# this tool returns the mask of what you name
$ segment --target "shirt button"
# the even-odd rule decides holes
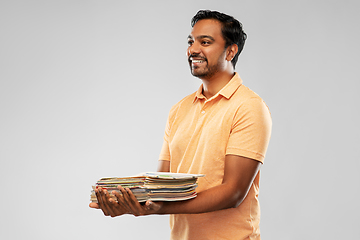
[[[203,114],[206,112],[204,110],[200,112]]]

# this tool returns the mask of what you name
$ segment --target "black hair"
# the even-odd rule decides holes
[[[199,10],[196,14],[191,21],[192,28],[199,20],[206,19],[214,19],[220,21],[222,25],[222,34],[225,41],[225,49],[235,43],[238,47],[238,51],[232,60],[232,64],[234,68],[237,62],[238,57],[244,46],[247,36],[245,32],[243,31],[243,27],[241,23],[233,17],[223,13],[217,11],[203,10]]]

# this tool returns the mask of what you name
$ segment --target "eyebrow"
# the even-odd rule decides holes
[[[197,37],[197,39],[201,39],[208,38],[213,41],[215,41],[215,40],[212,36],[208,35],[201,35]],[[188,39],[192,39],[194,38],[190,35],[189,34]]]

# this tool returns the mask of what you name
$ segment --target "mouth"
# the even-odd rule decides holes
[[[189,61],[193,67],[197,67],[203,63],[207,61],[204,59],[198,59],[190,58]]]
[[[205,61],[203,60],[191,60],[193,64],[194,62],[196,64],[197,63],[201,63]]]

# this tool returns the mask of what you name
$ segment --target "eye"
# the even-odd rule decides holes
[[[193,43],[193,40],[188,40],[188,44],[190,47]]]
[[[203,45],[210,45],[211,43],[212,42],[208,41],[205,40],[200,43]]]

